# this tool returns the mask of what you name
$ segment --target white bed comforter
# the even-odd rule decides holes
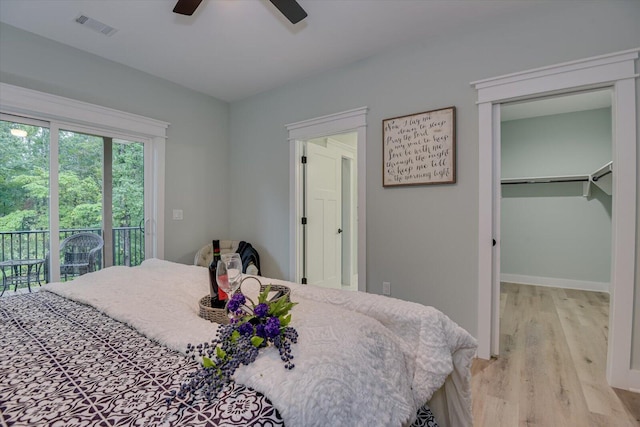
[[[475,339],[446,316],[434,308],[376,295],[304,286],[272,279],[260,278],[263,283],[286,284],[292,288],[291,300],[298,303],[293,310],[291,325],[299,332],[299,342],[293,349],[295,370],[285,371],[276,349],[266,348],[253,364],[239,368],[235,380],[265,394],[279,410],[288,426],[401,426],[412,422],[417,410],[443,385],[448,375],[456,371],[460,378],[456,386],[462,420],[471,425],[471,402],[468,370],[476,347]],[[45,285],[44,289],[94,307],[112,317],[128,324],[147,336],[181,352],[185,350],[187,343],[195,344],[211,340],[215,332],[215,326],[198,316],[198,300],[208,293],[208,273],[204,268],[151,259],[136,268],[113,267],[82,276],[71,282]]]

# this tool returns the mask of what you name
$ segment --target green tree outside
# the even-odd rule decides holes
[[[7,121],[0,121],[0,232],[48,230],[49,226],[49,129],[36,126],[23,125]],[[59,229],[102,229],[102,168],[103,138],[62,130],[59,134]],[[113,193],[113,228],[142,226],[144,215],[144,155],[143,144],[132,142],[114,140],[112,153]],[[28,134],[24,137],[11,135],[11,129],[22,129]],[[141,260],[132,260],[132,264],[141,262]]]

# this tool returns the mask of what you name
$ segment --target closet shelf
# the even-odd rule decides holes
[[[613,171],[613,162],[611,161],[590,174],[578,175],[563,175],[549,176],[527,177],[507,178],[501,179],[501,184],[530,184],[543,183],[566,182],[584,182],[583,189],[583,196],[588,197],[591,192],[591,184],[593,183],[603,190],[608,195],[612,195],[612,184],[611,175]]]

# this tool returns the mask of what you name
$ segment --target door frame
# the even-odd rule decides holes
[[[145,258],[164,258],[164,186],[166,133],[169,123],[105,107],[0,82],[0,112],[50,122],[50,182],[58,182],[57,170],[58,134],[60,128],[71,131],[139,142],[144,143],[145,173]],[[57,206],[58,192],[57,186],[51,186],[50,201],[50,246],[56,249],[59,244],[58,231],[59,227]],[[50,250],[52,278],[56,280],[55,274],[59,271],[59,252]]]
[[[479,136],[478,265],[478,358],[489,359],[499,343],[499,317],[495,315],[500,306],[494,302],[499,298],[492,280],[500,272],[494,272],[492,240],[494,236],[495,205],[499,192],[495,177],[495,164],[500,148],[499,120],[499,103],[597,88],[612,88],[613,133],[612,152],[614,165],[612,207],[612,249],[611,294],[606,378],[611,386],[628,390],[632,386],[631,381],[631,354],[636,256],[636,200],[637,164],[636,105],[635,64],[640,48],[629,50],[472,82],[478,93]]]
[[[296,282],[300,281],[302,270],[302,228],[300,219],[302,215],[302,168],[301,158],[303,153],[303,143],[307,140],[339,134],[353,132],[357,133],[357,159],[362,159],[361,164],[357,164],[357,184],[358,188],[357,201],[358,229],[357,257],[358,273],[358,290],[366,293],[366,136],[366,130],[367,106],[354,109],[285,125],[287,126],[290,156],[290,235],[290,263],[289,280]]]

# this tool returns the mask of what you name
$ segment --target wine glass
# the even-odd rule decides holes
[[[219,287],[225,294],[229,295],[230,291],[230,283],[228,279],[227,265],[225,261],[221,259],[222,260],[218,260],[216,268],[216,281]]]
[[[221,261],[225,262],[227,275],[230,291],[230,296],[237,291],[240,285],[242,277],[242,263],[239,253],[229,253],[221,255]]]

